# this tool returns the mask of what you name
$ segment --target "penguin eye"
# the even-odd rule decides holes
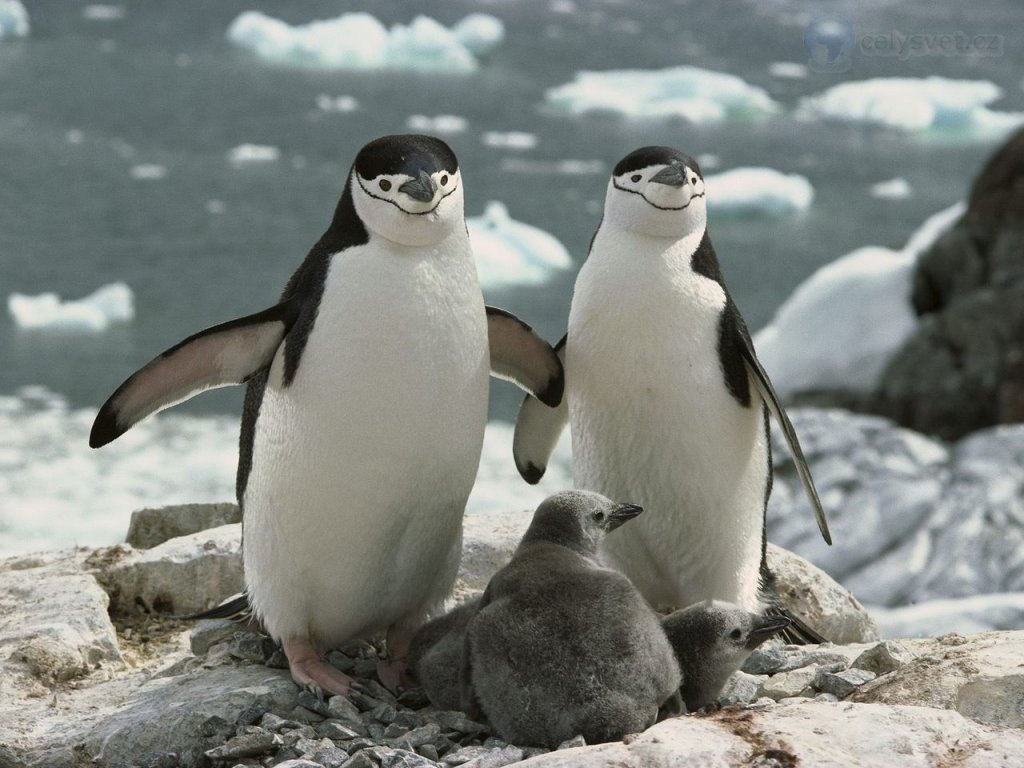
[[[605,517],[605,513],[598,511],[593,513],[592,518],[594,521],[599,523],[604,521]]]
[[[635,175],[631,176],[631,180],[633,183],[637,183],[642,179],[642,175],[640,174],[633,174]]]
[[[449,179],[448,175],[444,174],[440,179],[440,184],[443,186],[447,185]]]
[[[739,640],[742,634],[741,630],[737,628],[730,632],[729,637],[734,640]]]
[[[385,179],[381,179],[378,184],[380,189],[385,192],[389,191],[392,187],[391,182]]]

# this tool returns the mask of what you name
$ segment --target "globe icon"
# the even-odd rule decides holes
[[[808,67],[814,71],[823,72],[843,72],[848,70],[852,63],[854,44],[854,33],[852,25],[841,17],[827,16],[814,18],[804,30],[804,42],[808,58]]]

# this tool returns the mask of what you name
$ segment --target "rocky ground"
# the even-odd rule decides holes
[[[810,647],[770,646],[756,652],[723,692],[721,709],[666,721],[622,743],[591,746],[573,742],[552,753],[505,744],[460,713],[434,710],[413,690],[396,700],[373,679],[378,647],[361,643],[331,653],[330,661],[362,682],[350,697],[319,700],[293,685],[276,645],[250,626],[221,621],[192,624],[167,617],[205,607],[242,586],[237,509],[229,504],[168,508],[137,513],[126,545],[11,558],[0,564],[0,768],[95,766],[153,768],[264,766],[347,768],[446,766],[494,767],[522,762],[523,766],[816,765],[1024,765],[1024,631],[994,631],[881,641],[875,623],[850,593],[804,559],[774,546],[768,556],[779,574],[783,600],[837,644]],[[772,538],[803,553],[884,604],[887,594],[941,596],[989,615],[998,599],[968,596],[991,586],[1018,589],[1020,512],[1024,436],[996,430],[948,447],[870,417],[807,410],[793,414],[832,518],[836,548],[816,550],[814,524],[783,459],[773,506]],[[502,516],[469,517],[456,600],[475,593],[507,558],[530,519],[530,510]]]

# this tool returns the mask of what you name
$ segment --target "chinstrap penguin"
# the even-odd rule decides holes
[[[422,687],[431,704],[442,710],[457,710],[461,707],[459,677],[466,629],[477,609],[480,601],[476,598],[456,607],[448,613],[435,618],[418,628],[413,636],[409,651],[409,668]]]
[[[767,640],[785,630],[791,622],[785,616],[766,616],[748,611],[733,604],[717,600],[707,600],[669,614],[662,619],[662,626],[675,652],[682,676],[681,693],[687,711],[693,712],[715,702],[729,678],[739,669],[754,650]]]
[[[516,744],[552,747],[580,733],[590,743],[616,740],[654,724],[662,707],[673,713],[680,711],[678,664],[656,614],[623,575],[597,562],[597,549],[604,536],[641,513],[640,507],[617,503],[590,491],[565,491],[542,501],[510,562],[491,579],[467,628],[460,677],[462,709],[475,716],[477,705],[501,738]]]
[[[164,352],[125,381],[100,409],[89,439],[94,448],[112,441],[145,416],[209,388],[246,382],[236,492],[243,513],[246,595],[236,605],[248,603],[272,637],[282,642],[295,682],[331,693],[346,693],[351,680],[324,661],[322,651],[350,640],[387,632],[388,658],[378,670],[384,684],[399,688],[411,633],[441,603],[452,586],[460,557],[462,513],[477,471],[487,414],[489,371],[515,381],[553,406],[562,398],[562,366],[549,346],[513,315],[484,305],[464,219],[463,183],[455,155],[441,139],[417,135],[395,135],[371,141],[356,156],[329,226],[288,282],[276,307],[204,330]]]
[[[608,537],[601,550],[606,561],[627,575],[653,606],[675,608],[711,598],[735,602],[747,610],[777,612],[766,558],[765,513],[772,480],[768,412],[774,415],[785,435],[824,538],[830,542],[826,520],[793,427],[755,353],[748,330],[727,289],[707,229],[705,183],[695,160],[669,147],[641,147],[615,165],[608,184],[603,217],[575,285],[566,337],[556,347],[566,369],[566,398],[554,411],[527,397],[518,416],[514,445],[516,465],[527,482],[538,482],[565,422],[571,423],[574,485],[641,504],[647,512],[635,523]],[[812,633],[803,640],[821,641]]]

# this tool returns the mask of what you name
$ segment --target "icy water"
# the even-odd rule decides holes
[[[963,197],[976,171],[1006,132],[969,136],[957,131],[913,132],[800,116],[799,101],[845,81],[934,75],[991,81],[1006,94],[992,109],[1024,111],[1022,12],[1014,0],[981,4],[847,1],[828,5],[856,35],[956,34],[999,36],[998,49],[883,57],[857,47],[845,71],[806,71],[801,78],[780,77],[776,62],[808,64],[805,32],[814,19],[803,2],[642,2],[579,0],[484,2],[260,2],[256,0],[125,2],[100,8],[58,0],[29,0],[30,36],[0,40],[0,302],[13,292],[77,298],[117,280],[130,285],[137,305],[133,322],[98,333],[27,331],[0,310],[0,530],[7,530],[2,550],[18,551],[25,520],[73,515],[125,521],[132,505],[193,498],[165,444],[136,443],[135,458],[165,472],[153,485],[120,483],[116,501],[100,501],[106,483],[139,466],[97,459],[82,443],[89,415],[124,377],[156,353],[200,328],[267,307],[328,222],[352,158],[361,145],[380,134],[407,131],[412,115],[462,117],[465,130],[442,134],[457,152],[466,183],[468,216],[479,216],[488,200],[503,201],[513,217],[554,234],[580,264],[597,223],[609,170],[623,154],[646,143],[670,144],[707,160],[705,173],[761,165],[808,178],[816,193],[808,210],[777,216],[711,216],[710,230],[732,291],[753,330],[763,325],[794,286],[818,267],[866,243],[899,247],[925,217]],[[237,15],[253,8],[296,25],[363,9],[390,26],[427,13],[447,26],[478,10],[500,18],[506,35],[473,75],[337,71],[272,64],[228,43],[224,34]],[[698,125],[684,119],[636,120],[613,114],[569,116],[545,106],[545,90],[572,81],[578,70],[655,69],[685,64],[729,73],[765,90],[781,107],[775,116]],[[230,498],[232,433],[241,393],[221,390],[179,407],[182,448],[217,440],[216,483],[195,495]],[[553,341],[564,331],[575,267],[538,286],[503,285],[487,289],[487,300],[516,312]],[[277,147],[277,161],[236,165],[227,159],[232,148],[247,143]],[[495,386],[491,418],[513,419],[519,397],[511,386]],[[536,145],[525,149],[488,146],[482,137],[494,131],[531,133]],[[899,176],[910,182],[910,197],[886,200],[869,194],[870,185]],[[354,98],[353,111],[323,110],[323,96]],[[557,162],[581,160],[584,173],[559,173]],[[48,543],[47,522],[37,522],[33,545]],[[89,525],[75,537],[90,541]]]

